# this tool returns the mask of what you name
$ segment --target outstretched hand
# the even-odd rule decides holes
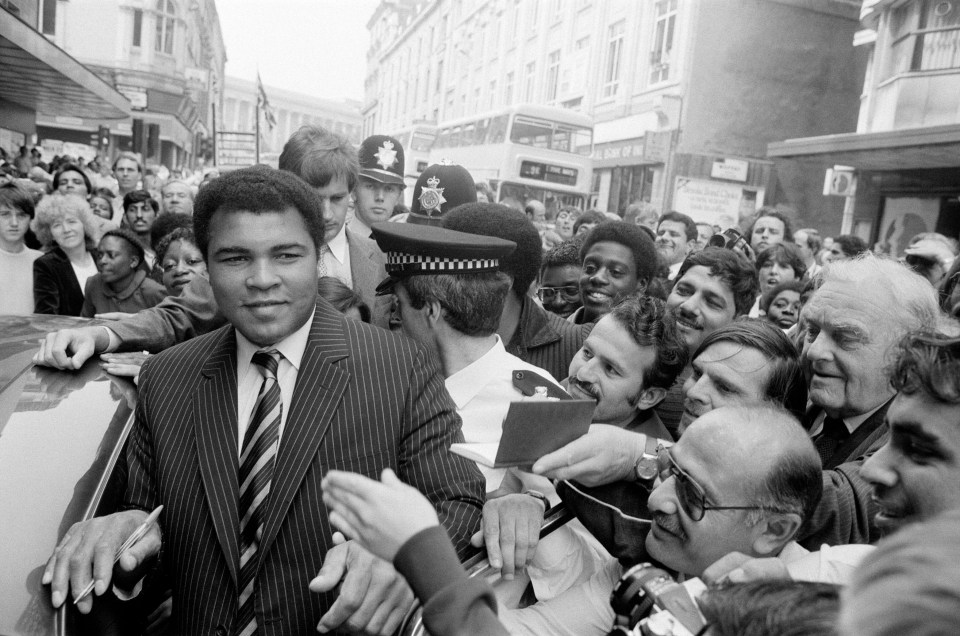
[[[642,457],[646,439],[644,434],[627,431],[617,426],[602,424],[592,424],[587,433],[556,451],[543,456],[533,465],[532,472],[557,480],[570,479],[576,480],[587,486],[592,487],[630,478],[637,461]]]
[[[379,482],[358,474],[332,470],[327,473],[322,482],[323,500],[329,511],[330,522],[350,538],[356,540],[375,555],[391,562],[402,545],[420,531],[439,524],[438,516],[434,507],[417,489],[403,483],[391,469],[384,469]]]

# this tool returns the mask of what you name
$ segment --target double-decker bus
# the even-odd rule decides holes
[[[591,160],[593,129],[592,119],[585,114],[561,108],[533,105],[518,105],[504,110],[443,122],[438,125],[437,137],[430,153],[430,164],[446,160],[465,167],[476,181],[487,181],[494,191],[498,202],[521,207],[531,198],[543,201],[548,211],[554,211],[562,205],[571,205],[584,209],[589,201],[592,166]]]
[[[429,154],[437,134],[437,126],[424,123],[417,123],[402,129],[391,135],[399,141],[404,150],[404,180],[407,187],[404,192],[405,205],[410,206],[413,192],[416,182],[422,172],[429,164]]]

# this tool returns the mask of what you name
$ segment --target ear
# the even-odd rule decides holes
[[[439,302],[435,300],[428,300],[425,304],[424,311],[425,309],[428,323],[431,327],[435,327],[443,318],[443,310]]]
[[[793,513],[770,513],[757,525],[757,532],[752,545],[755,554],[762,556],[775,556],[788,542],[792,540],[802,524],[802,520],[799,514]]]
[[[642,279],[638,279],[636,286],[635,291],[645,294],[649,283],[649,280],[645,278],[640,278]]]
[[[650,387],[642,391],[636,404],[636,410],[646,410],[652,408],[661,402],[666,397],[667,391],[665,388],[659,387]]]

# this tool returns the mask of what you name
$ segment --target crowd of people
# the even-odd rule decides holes
[[[73,597],[84,615],[106,594],[127,598],[161,588],[168,633],[303,634],[332,631],[393,634],[417,597],[431,634],[607,634],[620,619],[609,597],[631,564],[652,561],[679,578],[706,582],[699,608],[715,634],[854,634],[951,633],[960,618],[960,574],[950,556],[960,547],[960,340],[957,241],[932,232],[912,238],[902,261],[876,253],[858,236],[823,237],[815,228],[795,229],[785,211],[763,207],[740,228],[720,228],[638,201],[619,215],[536,201],[500,203],[460,165],[430,165],[417,180],[409,210],[402,209],[404,154],[397,139],[374,134],[358,149],[328,130],[306,125],[286,142],[277,170],[261,166],[216,175],[196,184],[175,178],[148,184],[138,157],[122,152],[112,166],[118,189],[103,191],[86,167],[66,161],[43,194],[12,179],[0,186],[0,287],[5,311],[97,316],[101,322],[48,334],[34,358],[38,364],[70,370],[99,354],[106,371],[137,377],[139,400],[123,463],[127,483],[121,512],[77,524],[64,535],[42,572],[55,607]],[[571,399],[595,402],[589,431],[525,466],[488,465],[457,449],[497,448],[512,402]],[[524,601],[518,609],[501,607],[485,581],[467,577],[459,562],[478,547]],[[159,521],[113,565],[116,548],[162,504]],[[541,539],[540,526],[558,504],[573,512],[574,520]],[[78,595],[93,580],[93,595]]]

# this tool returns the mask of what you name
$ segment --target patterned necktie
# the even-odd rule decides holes
[[[240,536],[239,609],[236,623],[238,636],[249,636],[255,633],[257,628],[252,595],[259,561],[257,556],[258,546],[261,537],[277,450],[282,408],[282,400],[277,375],[280,354],[275,350],[265,352],[257,351],[251,360],[263,377],[262,383],[249,425],[246,430],[240,457],[239,490]]]
[[[847,437],[849,437],[849,432],[842,419],[828,416],[824,419],[822,430],[813,441],[816,449],[821,458],[822,464],[826,467],[838,448]]]
[[[320,247],[320,251],[318,263],[318,277],[322,277],[330,275],[325,261],[326,255],[331,253],[330,247],[326,244],[324,244]]]

